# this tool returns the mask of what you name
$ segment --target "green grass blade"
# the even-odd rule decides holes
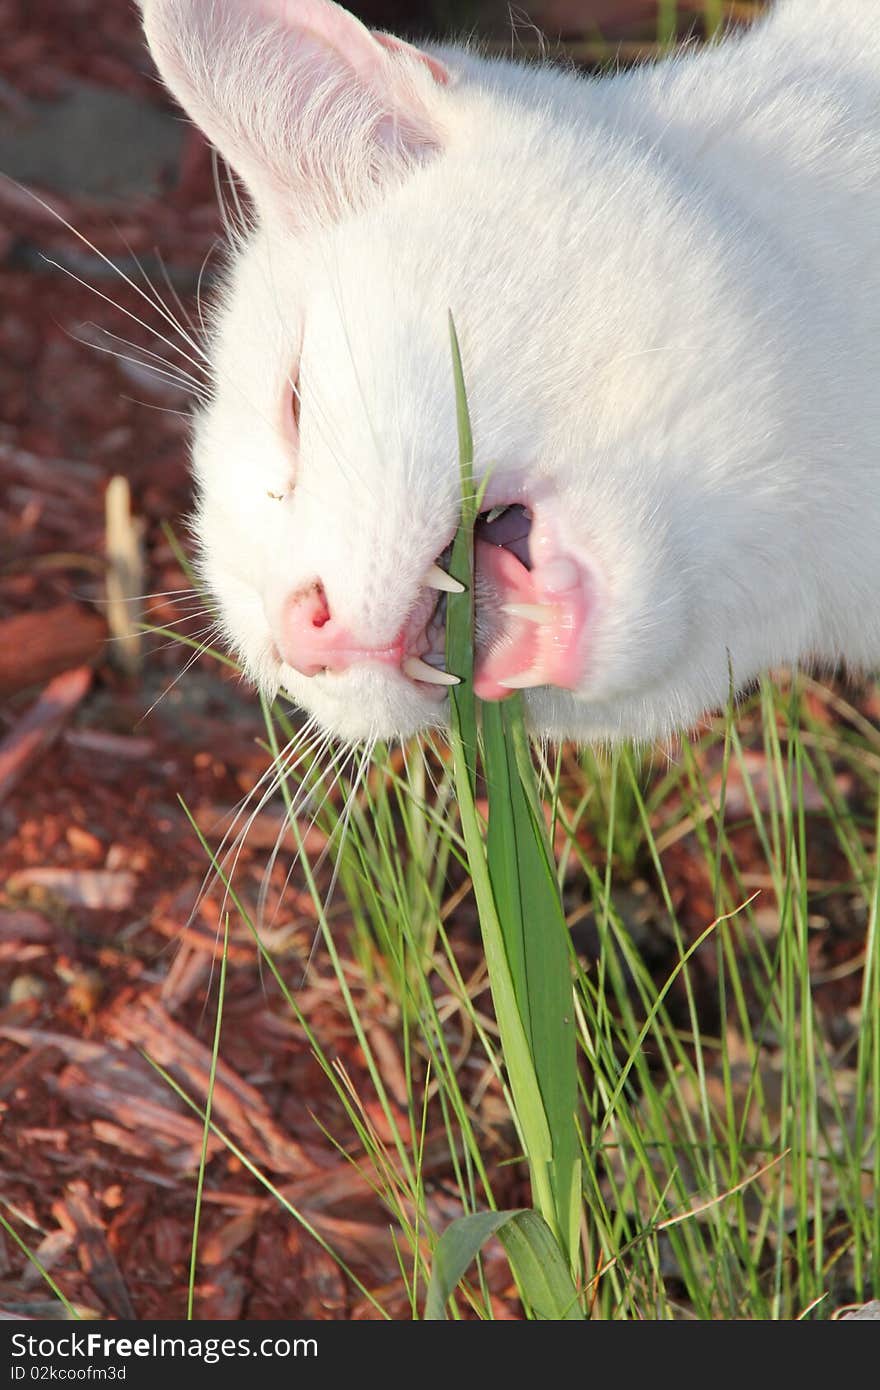
[[[497,1234],[502,1242],[524,1299],[536,1317],[547,1320],[583,1320],[576,1289],[555,1237],[540,1214],[525,1209],[502,1212],[485,1212],[468,1215],[453,1222],[443,1233],[435,1250],[432,1273],[427,1292],[424,1317],[430,1321],[446,1318],[446,1305],[460,1279],[490,1237]]]
[[[459,788],[461,818],[479,916],[496,1015],[519,1123],[527,1152],[533,1159],[540,1175],[552,1157],[552,1143],[543,1102],[532,1062],[528,1039],[522,1023],[485,855],[482,831],[473,798],[468,793],[469,769],[463,758],[460,739],[453,737],[454,758]]]
[[[477,510],[473,474],[473,447],[460,353],[454,323],[449,317],[459,430],[462,507],[461,522],[454,542],[452,572],[466,587],[466,593],[448,596],[446,648],[447,668],[463,676],[460,684],[450,688],[450,734],[462,829],[480,922],[496,1014],[514,1100],[515,1116],[527,1154],[534,1166],[533,1181],[543,1193],[542,1210],[553,1220],[554,1208],[546,1168],[552,1157],[551,1137],[521,1015],[487,863],[482,828],[476,806],[477,711],[473,688],[473,524]]]
[[[542,1320],[585,1320],[568,1265],[550,1228],[538,1212],[526,1210],[500,1230],[499,1235],[519,1285],[533,1312]]]
[[[329,1255],[353,1285],[365,1298],[380,1316],[387,1319],[389,1315],[344,1260],[308,1219],[301,1209],[294,1205],[283,1191],[273,1183],[234,1140],[210,1118],[206,1121],[211,1132],[268,1193],[288,1212],[325,1253]],[[188,1108],[205,1122],[206,1111],[174,1078],[166,1069],[147,1052],[140,1051],[144,1059]]]
[[[523,719],[521,698],[479,706],[483,724],[484,766],[490,801],[487,847],[474,805],[478,703],[473,696],[473,528],[478,502],[473,473],[473,445],[460,352],[454,325],[450,320],[460,454],[462,514],[453,549],[455,576],[468,585],[468,593],[450,596],[447,607],[447,667],[458,675],[469,673],[451,692],[452,746],[463,829],[480,920],[495,1009],[537,1205],[564,1250],[573,1271],[577,1269],[580,1213],[580,1156],[575,1121],[577,1101],[576,1046],[568,936]]]
[[[476,742],[477,715],[473,683],[474,566],[473,531],[477,510],[473,470],[474,450],[459,344],[454,322],[450,313],[449,324],[453,365],[459,445],[459,458],[462,504],[461,519],[453,543],[449,572],[464,588],[464,593],[447,595],[447,625],[446,650],[447,670],[459,677],[460,684],[452,689],[450,711],[453,730],[462,743],[462,754],[467,768],[471,792],[475,790],[477,753]]]
[[[447,1317],[446,1306],[458,1283],[490,1237],[519,1213],[515,1211],[487,1211],[467,1215],[454,1220],[441,1235],[434,1253],[431,1277],[427,1289],[424,1314],[425,1320],[443,1320]]]
[[[553,1145],[549,1178],[554,1196],[555,1226],[572,1267],[576,1268],[580,1217],[580,1149],[576,1128],[577,1086],[576,1041],[568,933],[523,719],[522,696],[483,708],[484,757],[489,795],[488,863],[520,1014],[528,1039]]]
[[[0,1211],[0,1227],[23,1253],[47,1285],[63,1306],[72,1320],[80,1320],[80,1314],[70,1302],[38,1257],[18,1234],[4,1215]]]
[[[192,1320],[194,1315],[194,1297],[201,1212],[211,1124],[211,1116],[221,1033],[227,969],[229,930],[228,912],[225,917],[223,947],[221,959],[217,1009],[208,1082],[194,1213],[190,1266],[187,1297],[187,1320]]]

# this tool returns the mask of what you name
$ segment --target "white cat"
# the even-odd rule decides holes
[[[477,692],[490,699],[522,686],[535,730],[578,739],[669,734],[727,699],[730,660],[738,683],[773,665],[812,657],[867,666],[880,662],[880,4],[875,0],[783,0],[751,31],[699,52],[598,81],[554,68],[488,60],[462,48],[419,51],[368,29],[327,0],[142,0],[147,38],[164,81],[249,187],[258,225],[232,257],[213,337],[214,401],[197,419],[194,450],[202,572],[220,607],[227,637],[253,679],[272,692],[281,685],[325,727],[345,737],[405,735],[446,720],[443,660],[442,558],[460,514],[456,426],[448,325],[451,308],[461,341],[480,474],[491,471],[477,547]]]

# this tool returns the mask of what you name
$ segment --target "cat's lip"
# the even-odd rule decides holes
[[[584,677],[587,622],[594,608],[592,579],[588,567],[574,556],[564,542],[557,509],[544,498],[537,507],[521,500],[494,505],[477,519],[474,546],[474,692],[482,700],[501,700],[515,690],[547,686],[576,689]],[[374,644],[332,615],[321,580],[314,580],[289,597],[279,621],[285,641],[278,643],[280,661],[302,676],[332,678],[362,666],[380,666],[416,687],[422,697],[440,704],[449,686],[459,683],[458,673],[446,671],[446,598],[459,587],[446,573],[449,545],[426,570],[412,612],[393,638]]]

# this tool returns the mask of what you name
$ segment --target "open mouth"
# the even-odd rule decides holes
[[[584,664],[583,635],[589,608],[590,585],[583,567],[555,544],[550,528],[537,522],[530,508],[517,503],[481,512],[475,527],[475,693],[483,700],[500,700],[514,690],[551,685],[571,690],[580,683]],[[445,623],[447,592],[440,590],[422,626],[423,608],[414,616],[419,635],[407,648],[419,654],[405,658],[401,669],[413,680],[436,686],[453,683],[455,677],[445,672]],[[449,552],[448,546],[431,569],[435,577],[444,575]],[[451,591],[459,587],[449,580]]]

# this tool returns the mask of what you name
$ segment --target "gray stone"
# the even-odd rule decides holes
[[[0,111],[0,171],[25,184],[36,184],[50,191],[109,201],[154,194],[159,188],[163,173],[176,167],[185,133],[183,118],[118,91],[74,80],[61,100],[30,102],[17,111]]]
[[[880,1320],[880,1300],[874,1300],[863,1305],[859,1308],[844,1314],[840,1320]]]

